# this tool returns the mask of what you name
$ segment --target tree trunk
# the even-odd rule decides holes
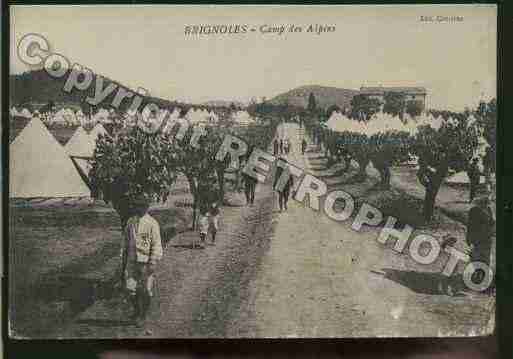
[[[365,181],[367,177],[366,168],[370,161],[366,158],[364,159],[359,159],[358,162],[359,166],[359,170],[357,176],[357,178],[359,182],[363,182]]]
[[[196,196],[194,196],[193,203],[193,215],[192,226],[192,230],[195,230],[196,228],[197,209],[197,200]]]
[[[433,218],[436,197],[443,180],[447,176],[448,170],[448,166],[443,165],[438,167],[436,171],[431,176],[430,182],[426,188],[426,192],[424,204],[424,218],[428,224]]]
[[[390,188],[391,184],[391,173],[390,168],[389,166],[385,166],[384,173],[384,177],[382,182],[385,188],[388,189]]]
[[[390,180],[391,178],[390,169],[389,165],[385,164],[377,164],[379,165],[374,164],[374,165],[379,172],[381,178],[380,183],[383,188],[388,189],[390,188]]]
[[[434,213],[435,201],[439,189],[439,185],[438,187],[431,185],[426,188],[426,191],[423,211],[424,213],[424,218],[426,222],[427,223],[431,222]]]
[[[196,210],[198,202],[197,197],[198,193],[197,192],[197,188],[194,177],[191,175],[186,173],[185,175],[187,179],[189,184],[189,188],[193,197],[193,209],[192,228],[193,231],[196,227]]]
[[[351,160],[351,156],[347,155],[343,155],[344,168],[342,170],[343,172],[347,172],[350,168]]]
[[[219,188],[219,193],[218,193],[220,204],[224,204],[225,202],[225,186],[224,169],[217,169],[216,172],[218,180]]]
[[[122,240],[125,241],[125,229],[128,221],[131,215],[130,206],[128,198],[123,197],[119,198],[112,199],[112,205],[118,215],[120,219]],[[119,268],[116,270],[119,276],[120,283],[123,283],[124,279],[124,272],[126,265],[126,256],[123,254],[120,264]]]

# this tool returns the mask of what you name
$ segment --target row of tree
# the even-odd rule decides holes
[[[95,196],[102,195],[104,200],[111,203],[119,215],[123,226],[131,215],[131,200],[142,195],[155,200],[166,201],[179,174],[186,177],[193,198],[194,224],[197,210],[203,201],[225,201],[225,175],[231,159],[227,156],[224,161],[216,161],[216,155],[226,135],[231,134],[243,139],[250,149],[256,147],[265,149],[272,140],[278,121],[275,117],[254,125],[238,127],[222,126],[205,126],[203,135],[194,139],[195,127],[190,126],[185,133],[179,133],[181,127],[177,124],[171,131],[157,131],[151,134],[137,126],[121,130],[116,129],[111,136],[99,136],[92,161],[92,166],[89,177]]]
[[[471,161],[480,145],[479,138],[484,135],[489,145],[483,158],[485,173],[495,172],[496,101],[492,100],[488,103],[481,103],[478,109],[471,114],[465,113],[457,114],[449,112],[439,113],[445,120],[440,127],[436,129],[428,125],[420,126],[414,136],[405,131],[388,131],[368,136],[364,133],[346,132],[334,132],[329,129],[315,117],[310,117],[306,124],[307,130],[316,143],[324,145],[325,151],[330,163],[343,161],[347,170],[352,159],[358,163],[359,169],[356,179],[363,181],[366,177],[366,167],[371,161],[380,174],[381,178],[381,184],[385,187],[390,187],[390,167],[414,158],[418,158],[418,177],[420,182],[426,189],[424,205],[424,216],[426,221],[430,221],[433,215],[436,196],[444,180],[453,172],[469,171]]]

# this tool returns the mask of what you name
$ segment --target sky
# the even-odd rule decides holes
[[[299,86],[318,85],[357,89],[361,86],[425,86],[428,91],[428,108],[461,110],[466,106],[474,106],[480,98],[488,99],[496,96],[496,7],[492,5],[308,6],[75,6],[11,6],[11,44],[17,44],[26,33],[39,33],[49,41],[52,51],[65,55],[72,63],[78,63],[132,88],[143,87],[152,95],[168,99],[196,103],[212,100],[247,101],[252,98],[271,97]],[[230,35],[185,35],[185,26],[202,25],[244,25],[257,31]],[[292,25],[304,28],[302,33],[261,33],[261,27]],[[19,73],[30,69],[17,58],[15,46],[11,46],[11,73]],[[318,34],[305,32],[309,24],[330,25],[335,31]],[[436,21],[437,16],[460,16],[462,21]],[[432,16],[435,21],[421,21],[421,16]]]

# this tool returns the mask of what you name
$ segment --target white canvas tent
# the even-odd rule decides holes
[[[109,111],[103,108],[100,108],[97,113],[93,116],[93,120],[96,122],[101,123],[106,123],[110,122],[109,115]]]
[[[32,119],[16,138],[10,146],[10,198],[55,197],[79,197],[90,196],[90,190],[84,182],[64,149],[51,134],[39,119]]]
[[[462,171],[461,171],[447,178],[446,181],[449,184],[469,184],[470,182],[469,178],[466,172]],[[480,176],[480,182],[481,184],[485,183],[486,180],[484,176]]]
[[[21,116],[17,109],[14,107],[13,106],[10,110],[10,115],[13,116]]]
[[[255,122],[252,117],[251,117],[247,111],[237,111],[232,114],[232,120],[237,123],[241,125],[249,125],[254,123]]]
[[[84,129],[80,125],[73,135],[67,143],[65,147],[66,152],[71,156],[88,157],[92,157],[94,152],[95,147],[95,143],[90,135],[88,135]]]
[[[82,176],[83,176],[87,179],[88,176],[92,166],[90,160],[81,158],[73,157],[72,158],[73,162],[74,162]]]
[[[24,108],[23,108],[20,114],[20,116],[27,118],[32,118],[32,115],[28,109]]]

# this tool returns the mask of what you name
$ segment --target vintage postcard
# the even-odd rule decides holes
[[[9,335],[15,338],[258,338],[440,337],[489,335],[495,330],[495,201],[497,10],[496,5],[322,6],[93,6],[10,6],[10,19],[9,138]]]

